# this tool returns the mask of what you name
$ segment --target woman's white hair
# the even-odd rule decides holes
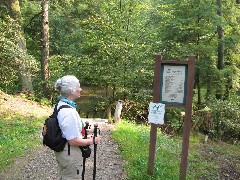
[[[62,97],[67,97],[70,93],[71,91],[75,92],[79,86],[80,83],[78,79],[74,76],[70,75],[65,75],[67,76],[63,76],[63,77],[58,79],[55,83],[55,89],[59,91]]]

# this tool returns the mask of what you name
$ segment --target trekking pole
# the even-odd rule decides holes
[[[89,128],[89,122],[87,121],[85,122],[84,133],[84,139],[87,139],[87,135],[88,135],[87,131]],[[83,165],[82,176],[82,180],[84,180],[85,169],[86,157],[83,157]]]
[[[100,131],[98,127],[98,124],[94,124],[94,138],[93,136],[94,140],[94,161],[93,176],[93,180],[95,180],[96,174],[96,156],[97,148],[97,144],[95,144],[95,137],[97,137],[98,131],[100,135]]]

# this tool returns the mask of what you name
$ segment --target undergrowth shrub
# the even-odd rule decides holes
[[[171,135],[173,135],[177,133],[182,132],[183,124],[183,115],[184,109],[178,108],[166,108],[164,118],[164,124],[162,125],[160,125],[160,127],[163,133]]]
[[[211,119],[214,126],[211,130],[211,136],[222,139],[223,140],[233,140],[235,141],[240,139],[240,97],[235,97],[235,99],[227,100],[213,100],[209,101],[207,105],[211,110]]]
[[[124,117],[124,118],[132,120],[138,123],[147,123],[148,121],[147,116],[148,118],[148,110],[149,104],[152,100],[152,96],[146,93],[147,94],[141,93],[135,93],[128,97],[128,99],[124,101],[123,109],[122,113]]]

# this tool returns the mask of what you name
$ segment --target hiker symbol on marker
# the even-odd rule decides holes
[[[165,108],[165,104],[160,103],[156,103],[150,102],[149,107],[149,113],[148,117],[149,123],[160,124],[164,124],[164,120]]]

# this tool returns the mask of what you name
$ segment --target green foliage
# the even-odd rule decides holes
[[[161,24],[160,28],[159,35],[163,41],[161,47],[165,58],[171,58],[179,60],[180,59],[184,59],[191,54],[205,56],[207,52],[213,54],[215,50],[214,48],[216,41],[212,41],[208,40],[213,38],[213,31],[215,31],[215,27],[212,21],[214,20],[215,14],[214,3],[207,1],[195,1],[187,0],[183,2],[170,0],[156,4],[155,7],[157,9],[156,13],[156,18],[158,18]]]
[[[234,97],[231,101],[225,100],[226,101],[220,100],[215,100],[209,101],[207,105],[211,109],[212,119],[212,123],[214,124],[211,130],[211,134],[212,136],[220,138],[224,140],[231,140],[232,142],[237,141],[239,141],[240,133],[240,105],[240,100],[238,96]]]
[[[185,114],[185,110],[180,108],[166,108],[165,114],[164,117],[164,125],[160,126],[163,133],[169,134],[170,135],[174,135],[174,134],[182,132],[183,128],[183,114]]]
[[[25,42],[21,35],[21,27],[17,20],[12,19],[9,15],[10,13],[3,6],[2,8],[0,3],[0,9],[4,10],[0,19],[1,23],[0,24],[0,61],[1,65],[0,72],[0,86],[5,92],[12,93],[18,91],[20,86],[20,81],[19,77],[22,72],[22,69],[24,69],[34,75],[36,71],[37,65],[34,58],[30,55],[26,53],[25,49],[20,48],[20,44]],[[23,64],[26,67],[22,68]]]
[[[148,117],[148,110],[149,102],[153,101],[152,100],[152,97],[148,91],[143,89],[139,91],[141,92],[135,93],[133,93],[126,98],[128,99],[124,102],[123,107],[123,116],[128,119],[130,119],[138,123],[142,123],[144,124],[148,122],[147,115]]]
[[[41,3],[34,1],[22,0],[21,4],[21,11],[23,19],[23,25],[22,29],[24,29],[24,31],[26,42],[26,46],[29,54],[33,55],[38,61],[40,63],[41,51],[41,7]],[[40,70],[40,64],[38,66]]]
[[[45,98],[42,98],[40,101],[41,106],[42,105],[46,105],[44,106],[48,105],[48,106],[52,104],[52,103],[49,99]]]
[[[152,88],[152,82],[154,57],[153,54],[157,52],[162,52],[164,59],[185,59],[188,55],[193,54],[197,55],[201,81],[204,84],[209,84],[209,88],[217,90],[220,81],[210,77],[213,72],[213,67],[216,67],[216,56],[217,36],[215,35],[216,27],[220,22],[226,29],[225,35],[226,61],[236,64],[238,58],[239,32],[237,18],[239,15],[239,11],[232,2],[228,1],[223,3],[224,20],[220,20],[216,13],[216,6],[214,1],[185,0],[184,2],[172,1],[121,1],[121,3],[110,0],[101,2],[76,0],[70,1],[50,1],[49,17],[50,33],[50,45],[51,59],[60,58],[62,63],[66,63],[63,70],[57,71],[58,65],[53,62],[50,68],[52,81],[67,73],[76,75],[81,78],[81,82],[86,85],[97,86],[104,88],[114,89],[113,93],[124,91],[128,94],[134,93],[143,87],[147,89]],[[20,5],[23,18],[23,27],[26,36],[28,52],[33,55],[36,59],[40,59],[41,33],[41,16],[40,18],[41,7],[39,2],[22,0]],[[32,63],[39,68],[33,72],[38,74],[36,79],[40,77],[40,63]],[[232,80],[235,87],[239,86],[239,82]],[[225,86],[227,82],[223,81],[221,87]],[[215,77],[221,77],[217,73]]]
[[[69,12],[65,12],[66,16],[70,16],[71,20],[67,19],[65,22],[58,14],[54,14],[55,18],[52,22],[61,26],[62,32],[59,29],[57,34],[53,30],[54,46],[54,52],[65,54],[70,54],[73,56],[78,56],[78,59],[76,63],[79,75],[84,83],[89,83],[90,79],[91,84],[103,87],[117,88],[117,90],[123,88],[128,89],[142,85],[150,86],[149,82],[150,78],[148,69],[153,67],[148,65],[153,63],[146,54],[146,50],[151,53],[150,45],[145,45],[144,40],[138,39],[135,37],[143,35],[134,32],[127,30],[127,26],[135,27],[140,30],[145,20],[141,10],[145,11],[145,9],[138,3],[125,2],[121,8],[123,10],[118,10],[119,4],[111,2],[109,7],[109,2],[104,2],[101,7],[99,3],[90,1],[86,1],[79,6],[77,2],[69,5],[71,10]],[[131,16],[129,14],[129,10],[135,6],[135,10]],[[76,38],[77,36],[80,43],[76,44]],[[129,25],[127,19],[131,20]],[[57,38],[60,34],[61,38]],[[91,9],[91,12],[86,9]],[[140,78],[143,81],[140,83]],[[62,41],[64,37],[66,40]],[[77,23],[72,22],[77,21]]]
[[[19,70],[19,64],[20,66],[19,59],[18,59],[21,52],[19,50],[14,40],[16,37],[14,36],[15,32],[15,31],[11,29],[15,22],[9,17],[7,16],[6,15],[5,19],[0,19],[1,23],[0,24],[0,30],[1,28],[0,35],[0,61],[1,65],[0,72],[0,87],[6,92],[11,92],[15,89],[18,89],[18,74],[17,70]]]

